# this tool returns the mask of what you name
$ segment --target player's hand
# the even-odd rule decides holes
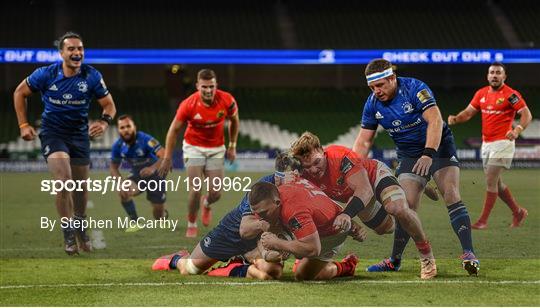
[[[28,125],[21,128],[20,129],[20,135],[23,140],[28,141],[34,140],[37,134],[35,130],[32,126]]]
[[[260,221],[259,219],[259,230],[264,231],[262,232],[267,232],[269,231],[271,226],[270,227],[270,223],[266,221],[261,219]]]
[[[365,229],[360,225],[353,221],[352,220],[352,224],[349,234],[353,239],[357,241],[362,242],[367,239],[367,233]]]
[[[509,130],[506,134],[506,138],[512,141],[518,138],[519,137],[519,133],[514,129],[513,130]]]
[[[236,147],[229,147],[226,152],[226,158],[231,162],[233,162],[236,158]]]
[[[340,233],[348,232],[351,228],[351,218],[349,215],[345,214],[342,213],[335,218],[333,224],[334,229],[340,231]]]
[[[415,164],[412,169],[412,172],[417,174],[421,176],[427,176],[429,173],[429,171],[433,161],[431,157],[424,155],[419,158]]]
[[[169,158],[163,158],[159,167],[157,171],[159,176],[165,178],[169,172],[172,168],[172,160]]]
[[[139,173],[140,177],[145,178],[150,176],[157,171],[156,170],[154,167],[150,166],[149,166],[142,169],[141,169]]]
[[[108,127],[108,124],[104,121],[99,120],[91,123],[89,127],[89,134],[90,138],[95,138],[100,136],[103,135],[103,134]]]
[[[261,243],[265,249],[274,250],[278,250],[278,247],[275,245],[278,243],[279,239],[276,235],[270,232],[264,232],[261,236]]]
[[[449,115],[448,118],[448,125],[452,125],[457,124],[457,120],[455,119],[458,118],[454,115]]]

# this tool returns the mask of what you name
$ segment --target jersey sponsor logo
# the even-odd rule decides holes
[[[424,90],[419,91],[416,95],[418,99],[419,99],[421,103],[425,103],[433,98],[427,89],[422,89]]]
[[[401,121],[399,120],[394,120],[393,122],[392,120],[392,125],[396,126],[396,127],[401,125]]]
[[[64,93],[62,97],[67,100],[71,99],[73,96],[73,95],[69,93]]]
[[[383,119],[384,118],[378,110],[375,115],[375,118],[378,119]]]
[[[499,98],[496,100],[496,104],[499,105],[503,103],[504,102],[504,98]]]
[[[514,92],[508,99],[511,104],[513,105],[519,102],[520,99]]]
[[[216,116],[218,119],[223,117],[225,113],[225,110],[220,110],[216,115]]]
[[[82,81],[78,83],[77,82],[78,89],[80,92],[85,93],[88,91],[88,83],[87,85],[86,81]]]
[[[294,217],[292,217],[288,222],[288,226],[290,230],[294,232],[295,231],[301,229],[302,226],[301,225],[299,221]]]
[[[202,116],[198,113],[192,118],[195,120],[201,120],[202,118]]]
[[[402,105],[405,114],[413,112],[413,107],[411,103],[407,102]]]
[[[159,143],[156,139],[152,139],[150,140],[149,140],[147,144],[148,144],[148,146],[152,148],[156,147]]]
[[[56,85],[54,83],[50,88],[49,86],[49,90],[52,91],[58,91],[58,89]]]
[[[487,98],[483,97],[480,99],[480,103],[485,103],[486,99]]]

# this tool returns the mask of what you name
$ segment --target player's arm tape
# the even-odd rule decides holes
[[[365,206],[362,200],[356,196],[353,196],[351,200],[349,201],[344,210],[343,213],[346,214],[352,218],[356,216],[359,212],[365,208]]]
[[[383,202],[387,200],[388,199],[390,199],[390,201],[395,201],[401,199],[405,199],[405,197],[404,193],[402,189],[396,189],[387,192],[382,195],[381,198],[383,201]]]

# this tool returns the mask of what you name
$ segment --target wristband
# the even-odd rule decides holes
[[[355,196],[352,197],[352,198],[346,206],[345,211],[344,209],[343,213],[346,214],[352,218],[356,216],[359,212],[365,208],[365,206],[361,199]]]
[[[432,148],[426,147],[423,151],[422,155],[427,156],[431,158],[433,157],[433,155],[438,151]]]
[[[19,127],[20,129],[25,127],[30,126],[28,122],[25,122],[19,125]]]
[[[110,115],[106,114],[102,114],[101,118],[100,119],[100,120],[105,122],[109,125],[111,125],[113,119]]]
[[[229,142],[229,143],[228,147],[231,148],[235,148],[236,146],[236,142]]]

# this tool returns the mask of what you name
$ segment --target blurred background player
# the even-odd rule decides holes
[[[158,184],[155,191],[146,188],[146,196],[153,208],[153,215],[155,219],[168,218],[168,213],[165,207],[166,195],[164,183],[159,184],[164,178],[157,175],[157,169],[160,164],[160,158],[163,158],[164,150],[158,140],[150,135],[138,130],[131,116],[129,115],[122,115],[117,119],[118,132],[120,136],[115,142],[112,147],[111,154],[110,172],[112,176],[121,177],[119,169],[123,160],[127,161],[131,167],[131,174],[127,180],[131,183],[128,190],[121,190],[119,193],[122,205],[127,214],[132,221],[138,218],[133,197],[141,193],[138,184],[141,180],[146,181],[140,188],[145,188],[149,181],[154,181]],[[126,232],[132,232],[140,230],[136,227],[126,229]]]
[[[216,74],[211,69],[203,69],[197,73],[197,91],[180,103],[176,115],[171,124],[167,134],[165,155],[159,171],[160,176],[165,176],[172,166],[172,156],[178,138],[182,130],[187,126],[184,136],[182,149],[188,177],[193,184],[193,178],[198,178],[202,181],[206,177],[209,181],[209,188],[208,195],[204,195],[191,184],[188,196],[188,225],[186,231],[186,237],[197,237],[197,218],[199,208],[202,204],[202,225],[209,226],[211,219],[211,210],[210,205],[219,200],[221,195],[220,189],[214,187],[214,178],[222,178],[224,174],[224,155],[229,161],[234,161],[236,154],[236,145],[240,123],[236,101],[230,93],[217,89],[217,83]],[[230,120],[230,124],[228,128],[228,148],[226,149],[223,129],[226,118]]]
[[[35,139],[36,131],[29,123],[27,117],[27,104],[26,99],[34,92],[40,91],[44,109],[42,115],[41,130],[39,135],[42,153],[47,162],[48,168],[54,180],[84,180],[88,178],[90,158],[90,138],[100,137],[110,124],[116,113],[114,101],[105,84],[100,72],[91,66],[82,63],[84,59],[84,48],[82,39],[80,35],[72,32],[67,32],[58,39],[57,45],[62,61],[45,67],[38,68],[18,85],[13,95],[15,109],[22,139],[30,141]],[[88,197],[85,185],[82,185],[83,190],[70,192],[65,189],[56,195],[56,208],[60,217],[81,221],[86,218],[86,206]],[[78,253],[79,248],[85,251],[92,250],[90,240],[83,228],[74,228],[67,226],[62,229],[63,233],[66,253],[70,255]],[[88,114],[90,103],[95,96],[103,111],[101,118],[88,125]],[[78,223],[72,225],[82,225]]]
[[[353,150],[366,158],[373,141],[377,127],[381,125],[395,142],[399,163],[396,173],[399,183],[405,192],[408,205],[417,211],[424,187],[432,175],[446,204],[451,224],[460,241],[463,251],[462,264],[469,274],[478,274],[479,262],[474,254],[471,232],[471,225],[468,213],[459,193],[459,165],[452,133],[443,120],[432,92],[426,84],[414,78],[397,77],[394,73],[390,62],[383,59],[374,59],[366,66],[365,73],[367,83],[373,93],[369,96],[364,106],[361,128],[354,145]],[[399,271],[403,252],[410,237],[398,221],[395,232],[392,256],[378,264],[368,267],[368,271]]]
[[[502,180],[501,174],[504,168],[510,169],[515,150],[515,140],[524,129],[528,126],[532,119],[532,115],[520,93],[504,83],[507,77],[505,66],[501,63],[495,62],[489,66],[487,77],[488,85],[478,90],[466,108],[456,115],[449,115],[448,120],[449,125],[459,124],[469,120],[480,111],[482,115],[482,145],[481,152],[486,180],[486,193],[482,213],[477,222],[471,226],[475,229],[487,229],[487,221],[497,198],[501,198],[513,212],[513,220],[510,226],[515,227],[522,225],[528,214],[527,210],[517,204],[508,187]],[[512,129],[512,123],[516,114],[520,114],[520,123]]]
[[[347,230],[353,217],[358,216],[368,226],[380,234],[388,233],[394,230],[394,218],[412,235],[420,255],[422,279],[431,279],[437,275],[437,270],[430,244],[424,232],[418,215],[408,206],[404,191],[387,166],[380,161],[361,157],[350,149],[342,146],[332,145],[323,148],[317,136],[309,132],[305,132],[291,147],[291,153],[301,161],[304,175],[333,199],[347,204],[342,214],[337,216],[334,225],[343,230]]]

